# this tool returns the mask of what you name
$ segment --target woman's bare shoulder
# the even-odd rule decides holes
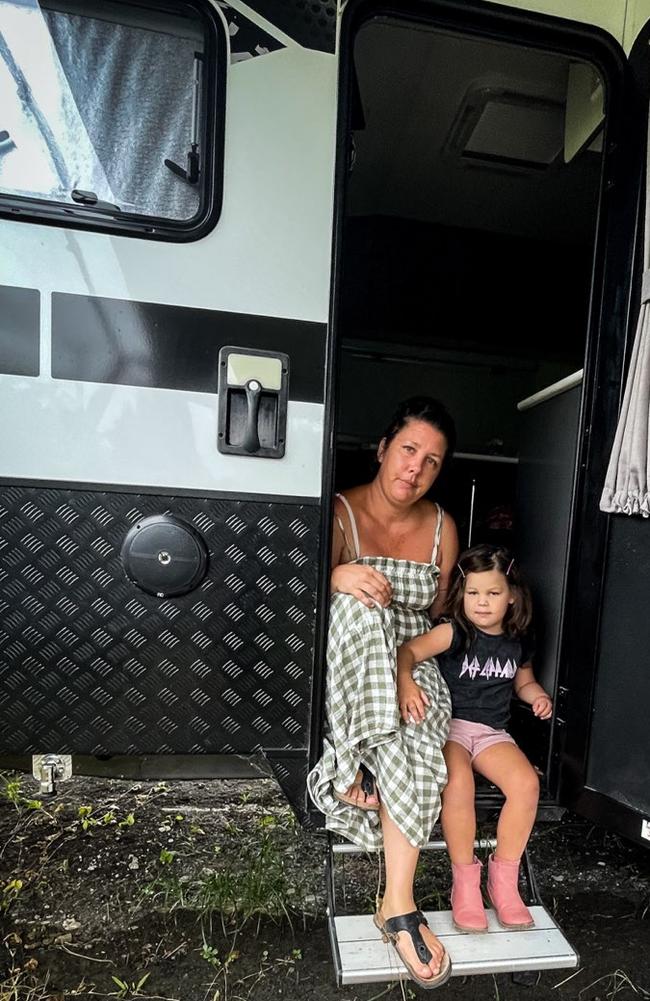
[[[344,506],[340,498],[344,497],[354,510],[364,507],[365,498],[367,491],[367,483],[344,490],[338,491],[335,500],[335,505]]]
[[[422,521],[429,521],[433,519],[437,519],[439,510],[443,516],[443,525],[449,516],[447,514],[442,507],[442,506],[426,498],[423,498],[416,502],[416,508]]]

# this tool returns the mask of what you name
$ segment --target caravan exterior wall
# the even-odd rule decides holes
[[[217,3],[203,5],[222,41],[224,92],[215,96],[224,131],[222,207],[217,224],[198,239],[180,242],[106,231],[106,216],[83,217],[70,199],[68,215],[25,221],[0,204],[0,302],[0,419],[6,430],[0,446],[2,566],[0,577],[0,727],[3,753],[59,752],[83,754],[272,753],[305,757],[309,736],[319,544],[322,452],[325,433],[325,352],[329,300],[337,65],[332,54],[303,45],[261,17],[252,22],[233,5],[225,15]],[[217,448],[218,355],[223,344],[285,352],[291,359],[285,454],[281,460],[222,454]],[[199,532],[209,552],[207,574],[191,594],[163,599],[147,593],[128,580],[119,555],[126,535],[142,518],[169,512]],[[58,61],[37,11],[32,25],[41,56]],[[38,69],[25,58],[20,69],[36,93]],[[3,162],[20,153],[21,137],[15,130]],[[137,137],[144,144],[155,142],[156,121]],[[16,85],[5,71],[0,82],[12,94]],[[167,173],[161,161],[150,181]],[[12,5],[2,2],[0,20]],[[135,104],[119,113],[139,113]]]

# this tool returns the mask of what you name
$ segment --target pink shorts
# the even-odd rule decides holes
[[[470,755],[472,761],[483,751],[489,747],[502,742],[516,743],[510,734],[502,729],[498,730],[486,725],[465,720],[452,718],[447,741],[454,741],[466,749]]]

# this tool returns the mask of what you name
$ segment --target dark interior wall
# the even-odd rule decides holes
[[[400,346],[390,346],[387,356],[369,357],[354,351],[344,351],[341,360],[340,382],[341,400],[338,424],[339,432],[363,442],[376,442],[399,401],[414,395],[429,395],[440,399],[454,416],[458,434],[458,450],[516,456],[519,444],[520,416],[516,408],[517,403],[579,367],[579,363],[537,363],[509,355],[490,361],[479,356],[446,357],[443,351],[436,360],[420,357],[397,359],[392,354]]]
[[[648,738],[648,719],[650,715],[650,617],[648,613],[648,596],[650,592],[650,535],[647,521],[639,517],[612,516],[604,592],[593,716],[588,762],[587,785],[636,810],[650,813],[650,742]]]
[[[560,648],[560,637],[564,612],[566,563],[570,532],[570,524],[582,384],[521,412],[521,443],[517,487],[515,552],[532,590],[535,614],[535,667],[537,677],[550,693],[554,692]]]
[[[350,338],[407,339],[412,343],[498,352],[529,358],[565,360],[571,369],[581,367],[586,326],[592,255],[592,244],[570,245],[389,217],[349,217],[346,224],[341,317],[343,335]]]

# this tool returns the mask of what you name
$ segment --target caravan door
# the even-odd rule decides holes
[[[263,755],[275,765],[284,788],[302,790],[310,736],[320,546],[335,107],[334,21],[285,10],[278,25],[251,11],[251,5],[193,0],[187,3],[18,3],[0,3],[0,305],[0,548],[0,751],[6,755]]]
[[[650,643],[650,621],[646,607],[650,584],[650,524],[639,515],[605,514],[598,510],[640,308],[644,249],[644,223],[647,187],[648,99],[650,92],[650,62],[648,55],[650,4],[641,0],[629,5],[626,47],[629,51],[630,78],[624,115],[624,132],[608,182],[610,192],[613,228],[601,275],[595,274],[594,289],[601,288],[599,332],[587,363],[581,435],[576,472],[576,503],[565,613],[564,652],[559,691],[555,765],[558,771],[560,800],[595,821],[645,845],[650,845],[650,741],[647,724],[650,684],[645,653]]]

